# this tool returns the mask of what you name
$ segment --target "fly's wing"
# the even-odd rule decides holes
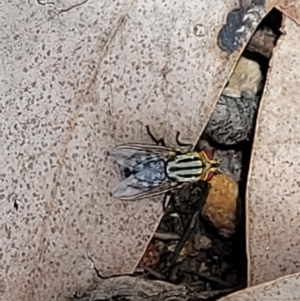
[[[135,165],[135,161],[133,162],[130,161],[131,158],[135,158],[138,156],[149,156],[154,155],[152,156],[158,159],[167,159],[169,156],[174,155],[179,152],[180,153],[183,151],[173,148],[160,146],[156,145],[148,144],[128,143],[128,144],[121,145],[113,148],[110,154],[118,164],[129,168]]]
[[[166,179],[165,181],[154,187],[146,187],[139,184],[136,175],[131,175],[118,184],[112,191],[112,196],[122,200],[132,200],[130,201],[138,200],[157,195],[162,194],[172,189],[181,185],[181,183],[173,182]]]

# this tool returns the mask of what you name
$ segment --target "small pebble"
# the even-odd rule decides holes
[[[210,248],[212,243],[211,239],[210,239],[206,236],[198,232],[198,233],[195,234],[194,239],[194,248],[199,251],[201,249],[208,249]]]
[[[207,267],[205,262],[202,262],[200,266],[199,272],[204,272],[208,271],[208,267]]]
[[[224,89],[217,103],[209,121],[204,131],[207,136],[215,142],[224,145],[233,145],[249,139],[254,126],[254,120],[255,114],[258,108],[258,93],[263,89],[263,76],[260,67],[258,63],[245,57],[241,57],[237,64],[235,69],[230,78],[227,85]]]
[[[238,98],[233,98],[222,95],[219,99],[208,123],[203,133],[208,136],[212,140],[217,143],[223,145],[233,145],[238,143],[249,139],[252,132],[254,126],[254,122],[255,114],[257,110],[258,106],[258,99]]]
[[[218,230],[220,235],[224,237],[229,237],[235,232],[236,226],[236,222],[238,191],[238,185],[234,179],[226,175],[221,174],[214,176],[210,182],[211,186],[207,199],[203,207],[202,212],[202,216],[210,221]]]
[[[227,85],[224,89],[222,95],[225,96],[235,98],[242,98],[240,97],[254,99],[263,86],[263,78],[262,73],[260,67],[258,63],[252,60],[248,59],[244,57],[241,57],[237,64],[235,69],[230,78]]]

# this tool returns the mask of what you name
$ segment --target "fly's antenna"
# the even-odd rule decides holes
[[[156,139],[152,133],[148,124],[146,127],[146,130],[151,139],[158,145],[162,146],[166,146],[164,139],[165,138]]]

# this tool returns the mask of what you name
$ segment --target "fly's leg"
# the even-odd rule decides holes
[[[156,139],[152,133],[150,129],[149,125],[147,125],[146,128],[148,134],[154,142],[158,145],[162,146],[166,146],[164,139],[165,138]],[[193,145],[191,144],[186,144],[179,141],[180,132],[177,132],[176,137],[176,143],[181,147],[189,147],[187,148],[192,149]]]
[[[151,139],[158,145],[162,146],[166,146],[165,142],[163,138],[157,139],[155,138],[150,129],[149,125],[147,125],[146,128],[146,130]]]
[[[108,276],[102,276],[101,274],[95,265],[94,261],[93,260],[90,256],[88,250],[86,250],[86,256],[89,261],[91,261],[92,265],[92,269],[93,268],[95,272],[97,277],[104,280],[105,279],[110,279],[120,277],[129,276],[133,276],[139,274],[136,272],[128,274],[116,274]],[[75,296],[73,297],[76,297],[76,293],[75,291]]]
[[[183,143],[179,140],[180,132],[177,132],[176,135],[176,142],[179,146],[184,147],[189,147],[191,150],[193,146],[192,144],[187,144]]]
[[[173,266],[174,266],[175,262],[191,234],[194,229],[199,218],[199,207],[195,207],[197,208],[195,209],[187,227],[184,231],[183,235],[177,245],[173,253],[173,257],[170,262],[169,265],[169,272]]]
[[[170,192],[166,192],[164,197],[163,204],[163,212],[166,212],[167,210],[168,205],[171,197],[172,196],[172,192],[168,191]]]

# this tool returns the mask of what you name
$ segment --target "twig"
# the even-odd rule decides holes
[[[166,277],[160,273],[156,271],[149,267],[146,267],[143,269],[151,275],[160,280],[166,280]]]
[[[188,226],[186,230],[178,244],[173,254],[175,254],[174,255],[170,263],[169,269],[170,268],[174,265],[174,264],[184,246],[190,235],[195,226],[197,220],[199,215],[199,209],[198,206],[193,214]]]
[[[190,274],[195,275],[209,282],[212,282],[217,283],[226,287],[231,287],[234,285],[230,283],[222,280],[216,277],[209,275],[208,274],[196,271],[189,270],[185,269],[182,269],[182,273],[183,272]]]
[[[235,287],[237,288],[230,288],[222,290],[217,290],[201,292],[193,292],[189,298],[189,300],[193,300],[198,301],[211,299],[215,300],[216,297],[221,298],[219,297],[224,296],[237,291],[242,288],[238,287]]]
[[[164,240],[179,240],[180,238],[180,236],[178,234],[170,232],[169,233],[167,232],[156,232],[153,237],[157,239]]]

